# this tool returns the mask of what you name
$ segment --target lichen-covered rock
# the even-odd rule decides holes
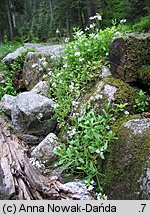
[[[0,104],[0,106],[5,113],[10,116],[11,116],[11,111],[14,103],[15,97],[7,94],[5,94],[2,98]]]
[[[48,81],[41,81],[35,86],[34,87],[31,91],[32,91],[43,96],[48,97],[49,95],[48,91],[49,91],[50,86]]]
[[[78,193],[79,197],[80,195],[80,200],[94,200],[94,199],[90,193],[87,189],[86,186],[82,181],[78,180],[78,181],[69,182],[65,184],[64,185],[68,187],[73,191],[77,193]]]
[[[37,44],[26,44],[26,47],[35,48],[36,51],[34,52],[28,52],[24,65],[23,70],[23,78],[24,84],[27,89],[27,90],[31,90],[37,83],[43,79],[43,75],[47,74],[49,72],[47,66],[51,55],[53,59],[54,58],[60,56],[62,53],[62,47],[59,45],[53,45],[53,46]]]
[[[27,90],[31,90],[38,82],[42,80],[44,73],[46,73],[46,67],[48,63],[47,60],[46,56],[44,54],[33,52],[29,52],[27,55],[23,68],[23,80],[24,84],[27,89]]]
[[[15,98],[11,113],[12,122],[14,127],[16,131],[39,136],[42,135],[46,135],[54,130],[55,126],[56,126],[56,122],[52,117],[54,113],[55,103],[54,101],[45,97],[40,95],[33,92],[25,92],[20,94]]]
[[[58,138],[55,134],[51,133],[47,135],[43,141],[42,139],[42,142],[32,151],[31,156],[37,159],[42,162],[46,162],[46,164],[50,164],[51,165],[56,162],[57,159],[58,161],[57,155],[53,153],[53,150],[57,149],[60,145]]]
[[[7,56],[3,58],[3,61],[9,64],[11,63],[20,56],[24,53],[28,52],[27,51],[27,48],[25,47],[21,47],[19,48],[13,52],[8,54]]]
[[[108,196],[109,199],[133,199],[131,200],[140,199],[150,199],[150,186],[149,188],[150,182],[150,118],[144,118],[137,116],[129,116],[131,117],[122,118],[116,122],[112,129],[116,134],[119,139],[110,144],[110,152],[107,163],[105,173],[105,192]]]
[[[127,82],[132,82],[139,81],[139,76],[141,81],[145,80],[145,74],[143,75],[140,73],[139,68],[140,68],[144,65],[150,65],[150,57],[149,59],[150,53],[150,34],[130,34],[125,37],[115,39],[112,43],[110,50],[109,58],[110,58],[111,69],[112,73],[116,74],[122,79]],[[147,84],[150,80],[146,80],[148,81],[144,83],[147,85]]]

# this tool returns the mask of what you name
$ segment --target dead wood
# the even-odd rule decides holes
[[[33,200],[50,199],[48,200],[76,199],[80,199],[78,194],[76,194],[68,188],[58,180],[57,176],[49,177],[51,178],[45,176],[41,174],[39,170],[32,166],[27,155],[27,150],[25,147],[23,142],[19,140],[17,136],[11,132],[11,130],[6,119],[5,119],[0,116],[0,199]]]

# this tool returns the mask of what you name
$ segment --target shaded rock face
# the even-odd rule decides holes
[[[46,135],[54,130],[56,123],[52,118],[54,111],[55,106],[55,102],[43,96],[37,94],[33,92],[25,92],[20,94],[15,98],[15,99],[11,113],[12,122],[14,127],[16,131],[39,136],[42,135]]]
[[[51,133],[47,135],[43,141],[42,139],[42,142],[32,151],[31,156],[34,157],[42,162],[42,163],[45,162],[48,164],[52,165],[52,163],[55,163],[57,159],[57,155],[53,153],[53,149],[54,150],[58,148],[60,144],[58,139],[56,135],[52,133]]]
[[[1,100],[0,105],[0,106],[5,113],[10,116],[11,116],[11,110],[12,110],[15,99],[15,97],[10,95],[5,94]]]
[[[113,127],[113,131],[117,134],[118,140],[110,144],[110,153],[107,164],[106,168],[105,177],[105,192],[108,196],[109,199],[126,199],[124,200],[130,199],[134,200],[135,199],[150,199],[150,139],[150,118],[142,118],[137,116],[134,116],[123,119],[122,117]]]
[[[24,53],[28,52],[27,51],[27,48],[25,47],[21,47],[19,48],[13,52],[8,54],[7,56],[3,58],[3,61],[9,64],[11,63],[20,56]]]
[[[132,82],[139,81],[143,82],[145,75],[141,76],[143,75],[137,70],[142,67],[144,65],[150,65],[150,57],[149,59],[150,53],[150,34],[139,34],[141,35],[133,34],[129,34],[128,36],[120,38],[115,39],[112,43],[110,50],[109,56],[111,67],[111,69],[112,73],[117,75],[122,79],[127,82]],[[149,74],[149,79],[146,83],[144,82],[146,85],[150,80],[150,76]]]

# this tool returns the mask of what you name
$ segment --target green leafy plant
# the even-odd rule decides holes
[[[98,30],[93,22],[88,28],[86,28],[84,32],[79,29],[75,29],[74,40],[70,42],[65,45],[65,51],[63,59],[63,66],[54,70],[50,79],[51,86],[50,93],[55,99],[58,105],[56,112],[56,117],[61,126],[64,126],[65,122],[65,118],[71,110],[72,104],[75,100],[91,86],[98,78],[101,65],[107,62],[109,46],[110,46],[111,42],[115,36],[117,30],[115,26],[111,28],[107,28],[103,30]]]
[[[60,158],[59,165],[63,165],[66,170],[70,171],[75,174],[79,174],[83,177],[89,182],[95,179],[95,184],[101,192],[101,186],[100,181],[102,174],[99,169],[101,161],[105,158],[105,153],[107,150],[109,144],[112,140],[116,138],[114,133],[110,129],[109,125],[114,121],[113,115],[109,111],[109,104],[106,104],[105,108],[102,115],[98,115],[95,110],[88,106],[84,106],[82,113],[84,113],[80,117],[75,119],[75,125],[68,127],[68,139],[67,144],[62,145],[61,150],[55,150],[55,152]]]
[[[150,111],[150,96],[145,93],[144,91],[140,90],[138,93],[136,98],[134,102],[134,107],[136,112],[139,113]]]

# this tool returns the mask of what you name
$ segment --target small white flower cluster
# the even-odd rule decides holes
[[[96,13],[96,15],[89,18],[90,20],[94,20],[99,19],[97,20],[102,20],[102,16],[100,14]]]
[[[119,21],[121,22],[119,23],[124,23],[128,20],[125,19],[123,19]]]
[[[74,101],[72,101],[72,106],[76,108],[78,107],[79,103],[80,102]]]
[[[36,68],[40,71],[42,71],[45,67],[46,69],[46,67],[48,63],[49,62],[47,62],[45,57],[40,58],[38,59],[38,63],[34,63],[32,64],[32,68]]]
[[[84,181],[86,185],[86,187],[88,191],[92,191],[94,188],[94,184],[95,184],[94,180],[92,180],[89,182],[86,180],[84,180]]]
[[[43,113],[39,113],[36,117],[39,121],[43,118]]]
[[[97,100],[102,99],[103,96],[101,94],[97,94],[92,96],[91,96],[89,100],[92,101],[96,101]]]
[[[76,133],[76,128],[74,128],[70,131],[67,131],[67,134],[69,138],[72,138]]]
[[[35,158],[30,158],[29,160],[31,164],[41,170],[43,170],[45,167],[45,165]],[[45,162],[46,164],[46,161]]]
[[[70,86],[69,84],[69,90],[70,88],[71,92],[75,89],[75,85],[74,82],[71,82]]]
[[[76,31],[76,36],[78,36],[78,37],[84,34],[84,32],[82,31],[78,31],[77,33]]]
[[[124,114],[127,116],[130,114],[129,111],[124,111]]]
[[[78,51],[79,52],[75,52],[74,56],[80,56],[80,52]]]
[[[96,199],[99,200],[107,200],[108,198],[105,194],[99,193],[96,194]]]

